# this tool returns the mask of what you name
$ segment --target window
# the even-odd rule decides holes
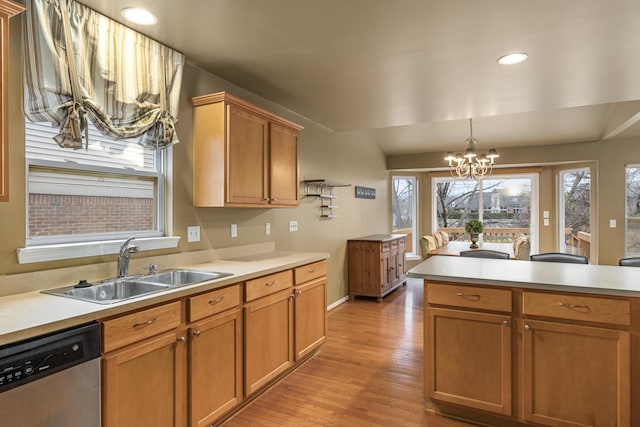
[[[447,231],[451,240],[467,241],[469,237],[464,229],[467,219],[478,219],[483,222],[483,232],[480,239],[488,242],[511,243],[514,237],[522,233],[530,236],[532,251],[537,247],[537,174],[516,174],[512,175],[492,175],[480,181],[455,179],[450,177],[433,179],[433,232],[440,230]]]
[[[57,134],[57,129],[48,124],[27,122],[25,128],[27,171],[27,246],[120,239],[132,236],[139,237],[159,237],[164,235],[164,214],[165,150],[151,151],[145,150],[133,140],[115,140],[104,136],[89,123],[89,149],[72,150],[59,148],[52,138]]]
[[[626,166],[626,198],[625,221],[625,257],[629,257],[640,256],[640,165]]]
[[[559,232],[560,252],[586,256],[590,259],[591,231],[591,203],[590,168],[580,168],[559,172],[559,180],[560,186],[558,207],[560,207],[559,224]]]
[[[393,233],[403,234],[407,234],[406,251],[408,254],[417,255],[417,245],[416,241],[417,231],[417,197],[416,195],[417,181],[415,177],[400,176],[392,176],[392,225]]]

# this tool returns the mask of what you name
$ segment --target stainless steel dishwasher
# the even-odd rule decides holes
[[[16,427],[99,427],[101,423],[100,404],[100,326],[97,322],[88,324],[0,347],[0,425]]]

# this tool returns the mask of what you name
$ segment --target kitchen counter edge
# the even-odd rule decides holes
[[[549,291],[584,293],[600,295],[632,297],[640,297],[640,268],[603,265],[587,265],[560,263],[486,259],[466,257],[440,256],[432,256],[408,271],[407,276],[433,281],[496,286],[500,286]]]
[[[244,261],[240,259],[224,259],[200,264],[186,265],[180,268],[232,273],[231,276],[169,290],[159,293],[114,304],[104,305],[57,296],[44,294],[39,291],[0,297],[0,347],[9,344],[94,321],[141,309],[192,295],[224,287],[273,273],[328,259],[329,255],[325,253],[292,253],[285,255],[279,253],[272,258],[263,255],[254,261]]]

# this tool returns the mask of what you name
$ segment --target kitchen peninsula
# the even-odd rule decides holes
[[[424,394],[427,411],[494,426],[633,426],[640,424],[640,406],[630,404],[640,397],[640,269],[629,267],[569,264],[436,256],[428,259],[407,272],[409,276],[424,279]]]

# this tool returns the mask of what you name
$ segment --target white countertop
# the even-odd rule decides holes
[[[535,289],[623,296],[640,297],[640,268],[602,265],[589,265],[511,260],[484,259],[467,257],[433,256],[407,272],[410,277],[441,281],[514,287]]]
[[[0,346],[66,328],[182,297],[196,293],[210,290],[280,271],[329,258],[327,253],[300,253],[276,251],[183,266],[182,268],[233,273],[230,276],[189,286],[185,286],[119,303],[105,305],[45,294],[38,291],[0,297]]]

